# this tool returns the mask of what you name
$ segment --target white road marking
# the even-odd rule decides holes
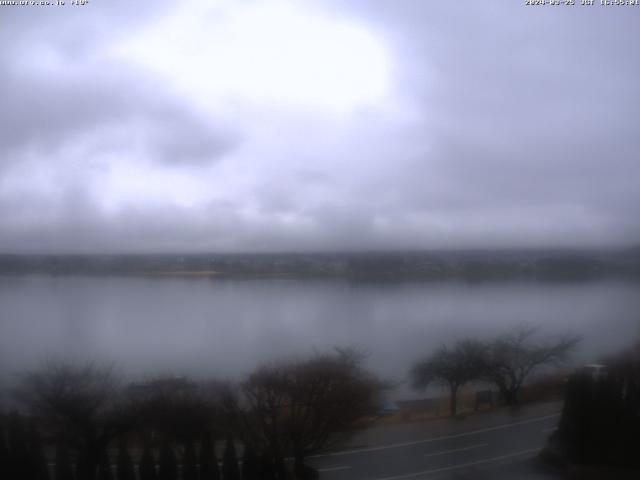
[[[429,453],[424,455],[426,457],[431,457],[443,455],[451,453],[453,453],[465,451],[479,448],[489,446],[487,445],[489,444],[485,443],[483,444],[479,444],[461,448],[437,452],[433,453]]]
[[[397,480],[411,478],[447,471],[459,469],[468,467],[511,458],[541,450],[538,448],[525,450],[509,454],[490,458],[473,462],[471,462],[445,467],[418,472],[413,473],[381,478],[377,480]]]
[[[543,432],[541,433],[547,433],[552,432],[558,429],[556,428],[558,427],[554,427],[552,428],[548,428],[540,430]]]
[[[336,456],[340,456],[378,451],[388,449],[399,448],[455,438],[459,438],[486,432],[509,428],[515,426],[537,422],[560,416],[560,412],[554,414],[548,415],[517,422],[491,427],[455,434],[429,438],[415,441],[398,443],[380,446],[348,450],[325,454],[321,454],[308,457],[310,458],[319,458]]]
[[[343,470],[349,469],[352,467],[348,466],[335,466],[337,467],[332,467],[317,469],[318,472],[329,472]]]

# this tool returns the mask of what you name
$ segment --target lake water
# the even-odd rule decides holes
[[[594,361],[599,355],[624,347],[640,337],[640,284],[610,281],[568,284],[556,283],[452,283],[354,284],[338,281],[247,280],[225,281],[205,279],[102,277],[0,276],[0,372],[5,381],[13,373],[33,367],[49,357],[116,362],[124,372],[135,375],[163,372],[233,378],[247,373],[260,362],[340,345],[355,345],[369,351],[368,366],[384,377],[402,381],[413,361],[442,343],[463,335],[484,337],[523,323],[537,324],[545,334],[571,332],[584,335],[575,362]]]

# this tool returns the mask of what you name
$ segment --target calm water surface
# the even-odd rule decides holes
[[[413,361],[439,344],[460,335],[485,336],[522,323],[534,323],[550,334],[570,331],[584,335],[576,361],[592,361],[599,355],[627,345],[640,336],[640,285],[620,282],[603,282],[572,284],[542,283],[488,283],[484,284],[438,283],[367,285],[336,281],[303,281],[263,280],[225,281],[202,279],[165,279],[98,277],[0,276],[0,372],[6,380],[10,373],[30,368],[49,357],[113,361],[131,375],[161,371],[230,377],[248,373],[256,364],[271,359],[318,350],[337,345],[356,345],[370,351],[368,366],[386,377],[402,380]]]

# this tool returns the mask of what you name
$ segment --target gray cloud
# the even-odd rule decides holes
[[[639,43],[638,9],[593,7],[532,9],[508,1],[492,4],[365,1],[342,2],[309,2],[309,6],[344,22],[354,22],[369,29],[387,45],[392,62],[392,107],[368,106],[336,118],[308,106],[295,111],[277,105],[257,106],[236,97],[214,103],[174,87],[164,77],[132,62],[97,54],[177,8],[176,4],[147,2],[133,13],[121,2],[86,7],[84,17],[60,11],[45,16],[14,7],[0,22],[0,106],[0,251],[278,250],[517,245],[601,245],[635,243],[640,237],[635,205],[640,204],[637,121],[640,99],[637,90],[640,60],[632,48]],[[215,72],[215,57],[206,68]]]
[[[0,101],[9,113],[0,118],[0,152],[5,162],[19,160],[21,152],[36,150],[38,155],[46,156],[87,133],[102,127],[121,126],[131,123],[131,129],[139,129],[138,138],[147,141],[149,150],[161,160],[175,162],[197,159],[214,159],[233,147],[236,140],[228,128],[207,121],[187,106],[181,105],[158,89],[150,88],[146,84],[152,80],[131,74],[125,75],[117,71],[122,65],[99,64],[90,68],[83,67],[74,75],[62,74],[47,78],[23,72],[12,73],[8,69],[2,81],[4,87],[0,93]],[[111,142],[117,147],[118,139],[103,135],[100,147],[108,149]]]

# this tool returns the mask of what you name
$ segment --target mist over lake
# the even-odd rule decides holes
[[[371,353],[366,365],[381,376],[402,382],[413,360],[457,336],[486,337],[523,323],[540,325],[542,334],[573,332],[584,336],[574,358],[575,363],[594,361],[601,355],[625,347],[640,336],[640,284],[613,280],[568,283],[550,282],[504,282],[466,283],[461,281],[387,284],[355,283],[339,280],[289,280],[267,279],[238,280],[80,276],[20,275],[0,277],[0,370],[4,384],[13,374],[35,366],[50,357],[115,363],[128,376],[168,373],[234,378],[247,374],[260,362],[327,349],[339,345],[355,345]]]

